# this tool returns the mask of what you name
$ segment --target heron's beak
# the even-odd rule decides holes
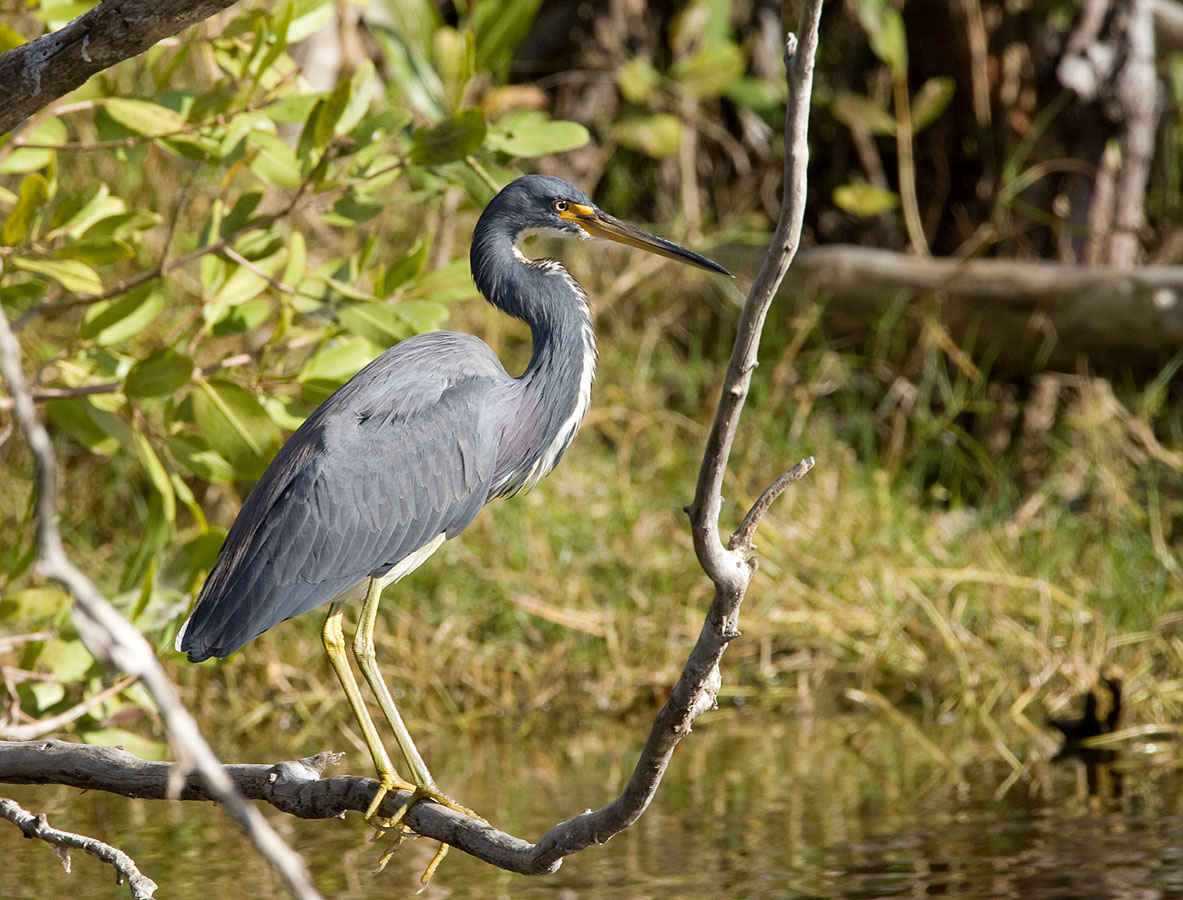
[[[561,218],[579,224],[590,236],[610,240],[657,254],[675,260],[729,276],[733,275],[727,269],[705,257],[613,217],[594,207],[570,202],[567,209],[560,213]]]

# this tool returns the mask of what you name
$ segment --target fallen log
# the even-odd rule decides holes
[[[1101,374],[1153,375],[1176,354],[1183,353],[1183,267],[1146,266],[1129,269],[983,259],[959,260],[929,258],[837,244],[800,251],[782,288],[786,300],[797,305],[822,302],[824,332],[835,339],[863,339],[880,316],[903,303],[904,321],[918,328],[927,312],[934,313],[956,342],[979,360],[988,360],[990,373],[1006,377],[1027,376],[1046,371],[1078,371],[1083,365]]]

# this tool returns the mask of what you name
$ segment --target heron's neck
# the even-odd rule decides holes
[[[558,262],[551,260],[527,260],[510,240],[503,242],[500,259],[482,258],[479,240],[473,239],[473,273],[498,272],[498,277],[478,280],[477,285],[490,303],[530,325],[533,341],[532,357],[524,373],[515,382],[511,421],[507,421],[499,467],[504,470],[502,493],[532,486],[553,469],[578,430],[589,405],[597,354],[586,293]]]

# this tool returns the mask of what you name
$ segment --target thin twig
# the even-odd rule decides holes
[[[113,393],[123,390],[125,381],[112,381],[86,385],[61,388],[45,388],[28,392],[34,403],[41,403],[56,399],[63,399]],[[243,352],[205,366],[195,368],[192,376],[194,380],[205,377],[226,369],[239,367],[251,363],[257,355]],[[13,398],[0,396],[0,411],[12,410],[14,403]],[[297,346],[305,342],[303,338],[288,343],[289,348]]]
[[[39,419],[25,384],[20,347],[4,313],[0,307],[0,371],[13,403],[14,417],[35,458],[37,466],[35,505],[38,541],[38,572],[63,584],[76,600],[73,615],[77,630],[90,652],[112,668],[140,678],[159,707],[174,754],[183,767],[196,769],[293,894],[300,900],[319,900],[320,896],[308,875],[302,859],[288,847],[257,810],[247,804],[235,788],[177,695],[177,691],[142,634],[107,600],[85,574],[70,562],[63,546],[57,524],[57,465],[49,435]]]
[[[728,541],[728,549],[750,552],[755,531],[763,517],[777,497],[792,484],[800,480],[815,464],[814,457],[809,457],[797,463],[794,467],[777,478],[761,495],[746,514],[740,526]]]
[[[55,731],[80,718],[96,706],[121,692],[136,681],[136,676],[127,676],[99,693],[89,697],[61,713],[46,719],[42,719],[23,725],[0,726],[0,740],[21,741],[32,740]]]
[[[127,881],[133,900],[151,900],[157,889],[156,883],[142,874],[131,857],[124,852],[92,837],[60,830],[49,826],[45,814],[35,815],[25,810],[14,801],[7,798],[0,798],[0,816],[16,825],[28,837],[44,841],[53,846],[68,875],[71,867],[69,850],[74,849],[82,850],[111,865],[116,871],[118,881]]]

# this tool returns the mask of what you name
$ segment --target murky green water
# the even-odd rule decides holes
[[[682,744],[656,802],[636,826],[608,844],[569,858],[555,876],[533,879],[501,873],[455,852],[423,897],[596,898],[600,900],[659,898],[865,898],[945,895],[962,898],[1183,898],[1183,781],[1177,768],[1128,758],[1120,775],[1104,770],[1093,797],[1082,764],[1033,765],[1025,778],[999,793],[1011,770],[998,762],[973,762],[968,742],[954,733],[929,735],[952,762],[940,764],[888,723],[863,718],[805,717],[738,709],[714,713]],[[591,733],[473,742],[463,738],[422,742],[442,786],[510,832],[534,839],[558,819],[604,802],[628,775],[641,735],[594,721]],[[285,896],[226,818],[210,805],[152,803],[58,789],[0,787],[28,808],[48,813],[52,824],[98,836],[127,850],[161,886],[160,898]],[[321,888],[329,898],[413,896],[419,871],[435,850],[427,840],[408,843],[382,875],[368,875],[380,852],[356,814],[345,821],[301,822],[274,814],[271,819],[311,863]],[[66,876],[51,851],[0,823],[0,897],[85,899],[129,896],[98,863],[75,853],[73,874]]]

